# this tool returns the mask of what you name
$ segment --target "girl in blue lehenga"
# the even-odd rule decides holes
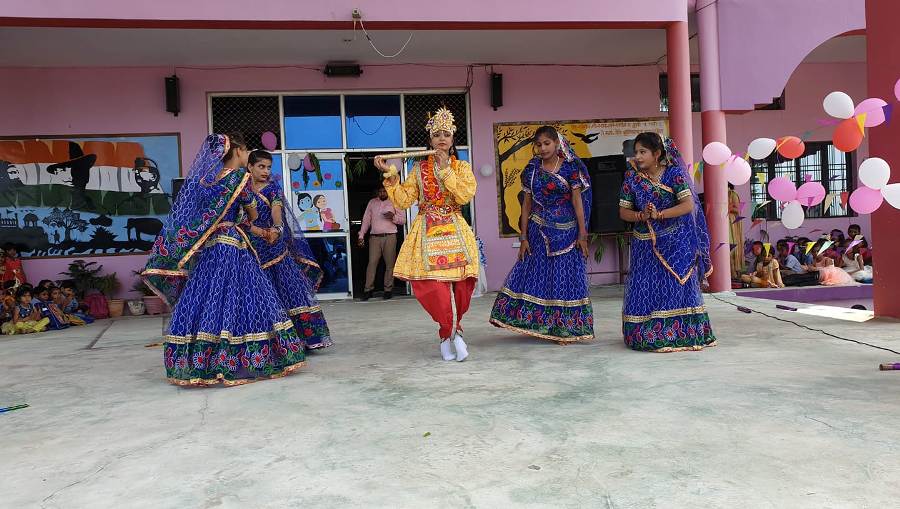
[[[635,168],[626,172],[620,194],[620,218],[635,223],[631,248],[631,269],[627,280],[623,310],[623,334],[626,345],[635,350],[661,352],[696,350],[715,345],[716,339],[712,331],[701,293],[701,282],[711,272],[708,231],[702,209],[683,161],[671,140],[664,142],[657,133],[641,133],[635,139]]]
[[[297,333],[310,350],[324,348],[333,345],[325,319],[314,294],[322,278],[322,271],[316,262],[304,237],[289,208],[285,207],[281,183],[270,181],[272,161],[271,153],[258,149],[249,155],[249,169],[252,180],[249,186],[255,196],[258,217],[252,223],[246,222],[240,226],[251,232],[250,239],[264,271],[272,283],[284,309],[293,322]]]
[[[513,267],[493,306],[490,320],[493,325],[564,344],[593,338],[593,313],[586,270],[587,242],[587,226],[591,202],[590,178],[583,162],[574,155],[565,138],[551,126],[543,126],[534,133],[534,145],[539,155],[531,160],[522,173],[522,186],[525,193],[521,216],[519,261]]]
[[[171,321],[164,337],[164,360],[167,379],[176,385],[237,385],[260,379],[277,377],[292,372],[304,364],[305,349],[270,282],[260,267],[258,259],[246,235],[236,224],[242,209],[254,220],[256,216],[254,197],[247,187],[251,175],[241,167],[246,165],[249,152],[241,134],[225,136],[213,134],[207,137],[154,244],[146,267],[142,274],[147,283],[170,307],[174,305]]]

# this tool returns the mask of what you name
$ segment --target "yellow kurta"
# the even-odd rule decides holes
[[[479,253],[474,234],[459,211],[460,207],[470,202],[476,192],[476,182],[469,163],[454,159],[450,166],[438,172],[435,189],[428,188],[429,174],[423,175],[421,166],[417,163],[408,178],[402,183],[384,182],[389,198],[398,209],[406,210],[418,202],[420,209],[399,252],[394,271],[395,277],[408,281],[420,280],[459,281],[469,278],[479,278]],[[425,209],[432,214],[439,214],[452,223],[440,228],[445,236],[459,239],[465,258],[463,265],[444,269],[430,269],[426,254],[426,240],[440,240],[436,237],[426,237]],[[425,196],[434,196],[439,186],[439,193],[443,198],[443,204],[435,203]]]

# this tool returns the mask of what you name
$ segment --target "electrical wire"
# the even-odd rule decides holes
[[[413,36],[413,32],[410,32],[409,38],[397,52],[391,55],[387,55],[378,49],[364,25],[364,21],[360,18],[358,21],[363,32],[367,40],[372,48],[381,56],[385,58],[394,58],[400,55],[406,48],[410,42]]]
[[[889,352],[900,355],[898,351],[888,348],[870,344],[865,342],[839,336],[821,329],[814,328],[797,322],[772,315],[744,306],[739,305],[733,302],[724,299],[715,294],[707,294],[718,301],[734,306],[736,308],[743,307],[763,316],[779,321],[792,324],[798,327],[814,332],[819,332],[829,337],[843,341],[854,343]]]

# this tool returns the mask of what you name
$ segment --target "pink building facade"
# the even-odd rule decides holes
[[[11,2],[0,20],[0,31],[9,43],[0,64],[6,78],[0,101],[0,136],[9,138],[152,133],[178,133],[181,142],[180,165],[185,172],[201,140],[211,129],[211,97],[226,95],[352,95],[455,93],[466,94],[468,140],[465,149],[480,185],[473,204],[474,226],[486,249],[488,288],[499,289],[516,253],[515,239],[501,235],[495,130],[496,123],[668,117],[669,131],[691,161],[705,141],[720,139],[741,153],[753,138],[804,134],[810,142],[831,140],[830,128],[819,129],[822,98],[831,90],[843,90],[859,101],[867,97],[864,0],[829,0],[829,9],[811,1],[790,2],[725,0],[571,1],[565,9],[546,9],[545,2],[518,2],[514,10],[501,3],[467,2],[428,5],[413,1],[302,3],[280,0],[254,5],[251,22],[236,19],[247,15],[246,4],[229,0],[137,4],[98,0],[81,2]],[[608,238],[602,263],[591,262],[593,284],[617,283],[620,269],[614,238]],[[860,224],[869,235],[869,217],[842,216],[808,220],[796,235]],[[30,279],[56,279],[70,257],[43,257],[24,261]],[[127,281],[132,271],[143,266],[145,255],[101,256],[98,261]],[[328,61],[356,61],[363,75],[353,78],[326,78],[321,69]],[[176,116],[166,111],[163,79],[174,73],[179,77],[181,112]],[[690,71],[701,73],[703,112],[690,113]],[[724,195],[724,180],[706,171],[701,188],[713,203]],[[502,107],[491,107],[491,72],[503,75]],[[352,17],[357,8],[379,51],[389,55],[408,45],[396,58],[379,56]],[[660,108],[660,73],[668,74],[668,112]],[[754,111],[754,106],[770,102],[784,90],[784,109]],[[786,234],[776,218],[763,224],[773,240]],[[723,231],[721,220],[712,219],[714,246]],[[738,187],[742,200],[752,204],[751,185]],[[869,153],[866,142],[852,158],[855,166]],[[743,228],[750,239],[759,233],[747,217]],[[350,239],[354,232],[328,235]]]

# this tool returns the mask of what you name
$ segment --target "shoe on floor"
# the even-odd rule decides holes
[[[467,346],[462,337],[458,332],[453,341],[454,346],[456,350],[456,355],[455,359],[460,362],[464,361],[468,356]]]
[[[456,355],[452,352],[451,345],[451,341],[448,339],[446,339],[441,341],[440,345],[440,349],[442,357],[444,361],[452,361],[456,359]]]

